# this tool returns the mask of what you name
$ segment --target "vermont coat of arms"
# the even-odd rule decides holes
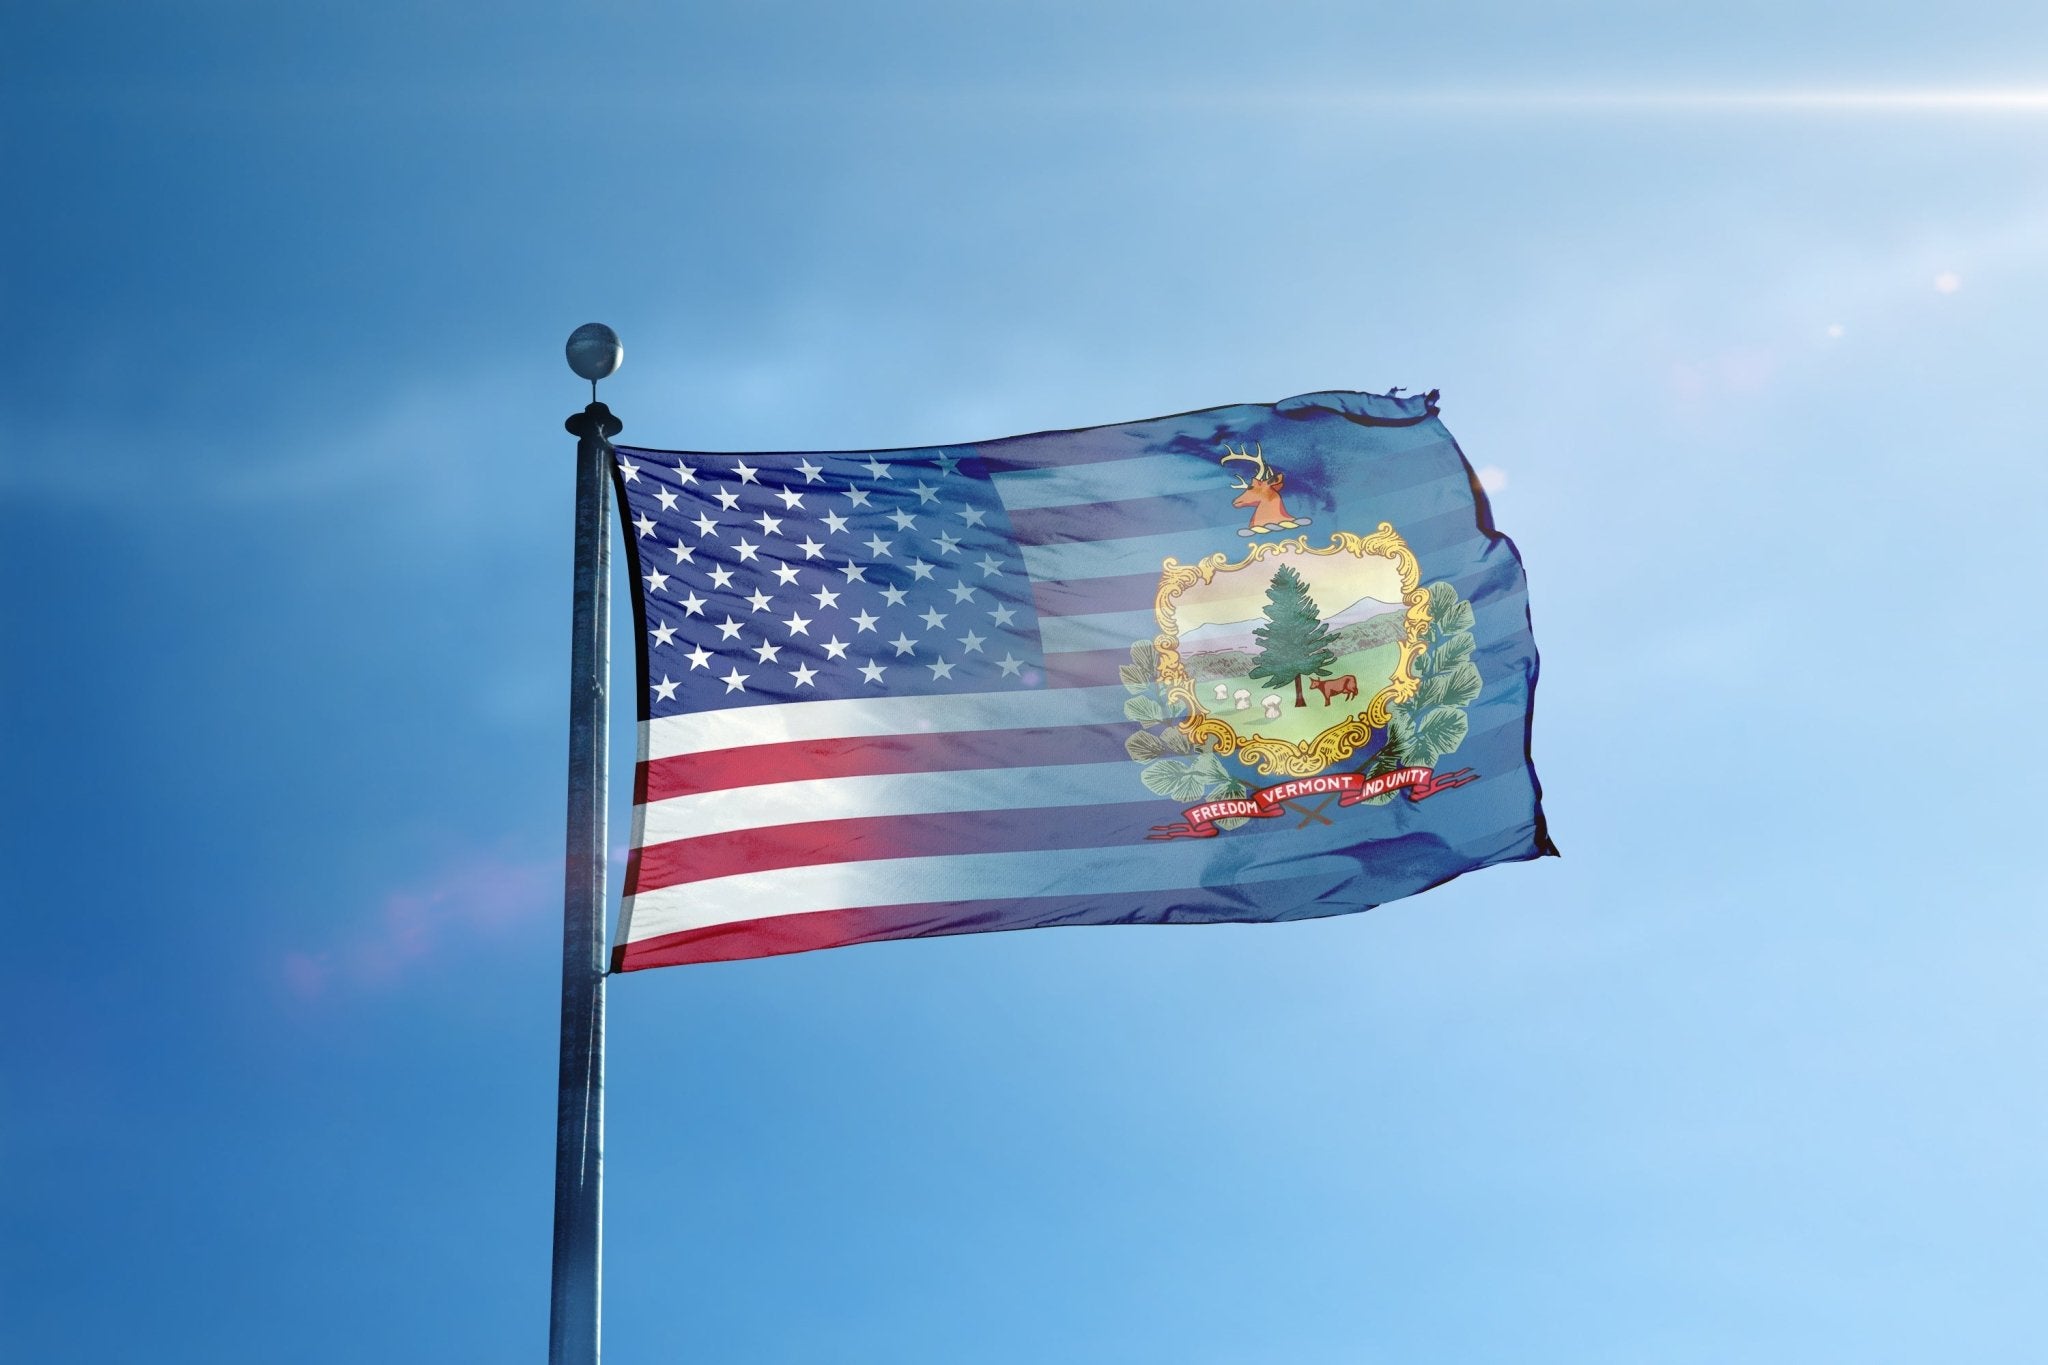
[[[1156,604],[1158,635],[1132,645],[1132,664],[1123,668],[1127,717],[1141,724],[1126,746],[1150,790],[1193,804],[1179,825],[1158,827],[1153,838],[1200,837],[1284,813],[1287,801],[1380,805],[1404,788],[1415,801],[1474,780],[1469,770],[1440,773],[1433,766],[1465,741],[1467,708],[1482,688],[1473,652],[1473,610],[1446,581],[1423,585],[1421,564],[1394,525],[1382,521],[1370,532],[1295,533],[1312,519],[1290,513],[1283,502],[1284,473],[1269,466],[1263,452],[1226,448],[1220,463],[1247,462],[1254,470],[1231,485],[1235,506],[1252,509],[1246,544],[1186,563],[1165,559]],[[1252,780],[1287,779],[1255,789]]]

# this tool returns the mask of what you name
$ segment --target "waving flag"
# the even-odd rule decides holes
[[[1286,920],[1367,909],[1485,865],[1552,854],[1527,745],[1537,666],[1520,563],[1429,396],[1323,393],[1123,425],[944,447],[852,453],[721,454],[618,447],[615,473],[636,585],[640,724],[633,844],[614,965],[617,970],[760,956],[882,939],[1059,925]]]

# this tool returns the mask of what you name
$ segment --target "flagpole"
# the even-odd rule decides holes
[[[610,500],[610,440],[623,426],[596,397],[596,382],[616,371],[622,355],[616,334],[600,324],[589,324],[573,332],[566,349],[572,370],[592,383],[592,403],[564,423],[578,439],[577,455],[562,993],[549,1364],[597,1365],[600,1349],[603,1085],[607,847]]]

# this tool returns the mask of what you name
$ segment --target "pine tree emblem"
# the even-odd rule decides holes
[[[1328,671],[1336,660],[1333,633],[1323,620],[1302,579],[1292,567],[1283,565],[1276,571],[1266,592],[1265,623],[1252,633],[1261,647],[1249,673],[1253,678],[1277,689],[1293,682],[1296,707],[1305,707],[1303,679],[1317,677]]]

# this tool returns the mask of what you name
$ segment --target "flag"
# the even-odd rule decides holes
[[[732,454],[617,447],[614,468],[634,584],[640,730],[632,839],[615,970],[763,956],[884,939],[1062,925],[1291,920],[1368,909],[1486,865],[1552,854],[1528,746],[1537,665],[1521,564],[1430,395],[1329,392],[1120,425],[950,446],[848,453]]]

